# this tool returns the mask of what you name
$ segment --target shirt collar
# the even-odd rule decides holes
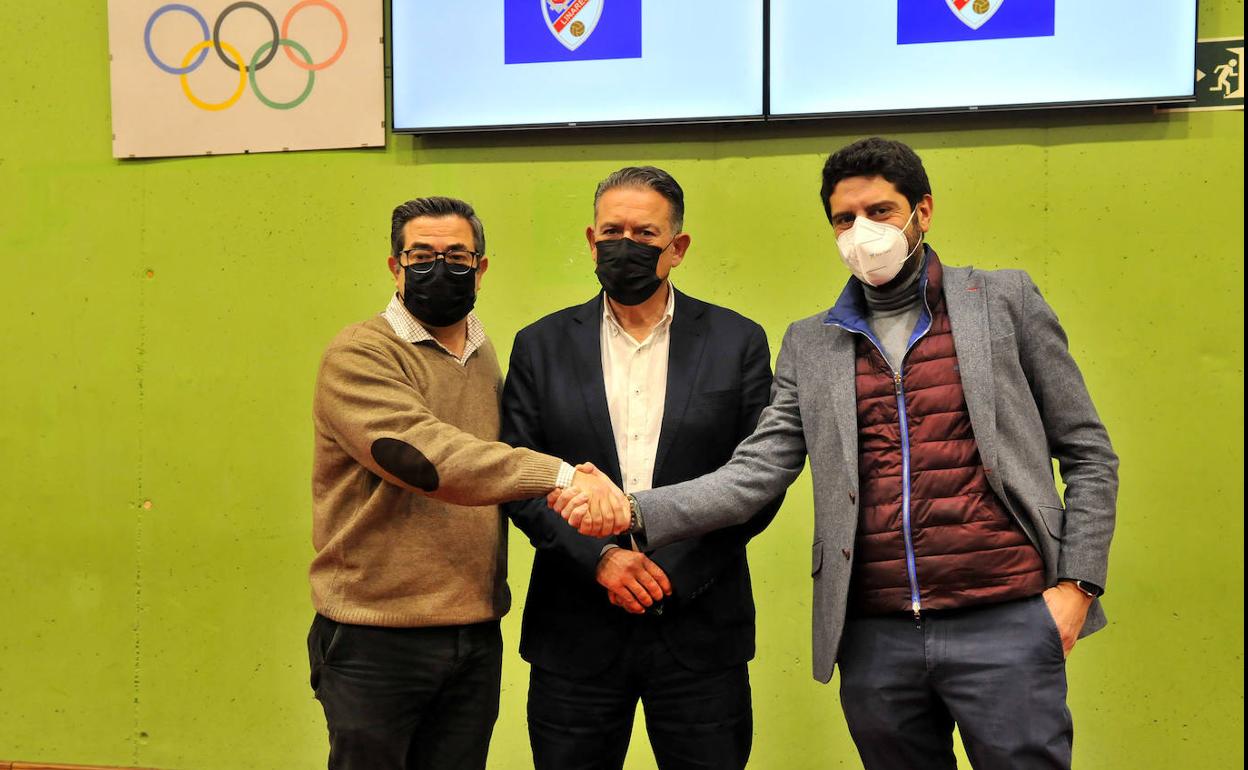
[[[674,316],[675,300],[675,287],[668,282],[668,296],[664,314],[651,330],[649,337],[659,330],[670,326]],[[603,309],[603,327],[609,329],[615,333],[626,334],[610,304],[604,290],[602,303]]]
[[[470,312],[466,318],[467,326],[467,337],[463,356],[459,357],[454,354],[429,333],[412,315],[396,292],[382,314],[400,339],[413,344],[431,342],[462,365],[466,364],[471,355],[484,344],[486,338],[482,324],[474,312]]]

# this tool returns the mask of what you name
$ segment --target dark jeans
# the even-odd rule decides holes
[[[338,623],[317,614],[308,636],[312,687],[326,714],[330,745],[329,770],[479,770],[485,768],[489,742],[499,709],[502,645],[498,621],[465,626],[395,629]]]
[[[1041,596],[1028,599],[981,607],[926,613],[918,624],[912,617],[895,615],[852,619],[847,623],[838,659],[841,675],[841,699],[848,726],[867,770],[956,769],[951,731],[957,725],[971,763],[978,770],[1069,769],[1074,728],[1066,704],[1065,664],[1059,632]]]
[[[659,769],[664,770],[739,770],[745,766],[752,744],[752,713],[747,664],[710,672],[698,672],[685,668],[673,657],[653,624],[642,622],[617,661],[608,671],[589,679],[575,679],[535,667],[531,671],[528,705],[529,732],[536,770],[617,770],[624,765],[638,699],[643,703],[647,730]]]

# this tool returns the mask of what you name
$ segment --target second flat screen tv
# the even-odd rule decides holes
[[[763,0],[522,0],[391,0],[393,129],[403,132],[584,124],[698,121],[761,118],[763,107]]]
[[[1052,105],[1173,101],[1193,95],[1196,10],[1195,0],[847,0],[772,0],[770,26],[770,114],[778,117],[931,111]]]

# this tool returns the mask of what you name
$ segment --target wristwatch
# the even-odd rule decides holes
[[[642,515],[638,502],[633,494],[626,495],[630,508],[630,522],[629,533],[634,534],[640,532],[644,527]]]
[[[1086,596],[1092,599],[1096,599],[1104,592],[1102,588],[1086,581],[1076,579],[1069,581],[1074,584],[1076,588]]]

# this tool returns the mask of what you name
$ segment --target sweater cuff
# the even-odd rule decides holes
[[[557,488],[561,473],[560,465],[567,465],[557,457],[534,452],[523,461],[519,474],[520,494],[524,497],[530,497],[543,496]]]

